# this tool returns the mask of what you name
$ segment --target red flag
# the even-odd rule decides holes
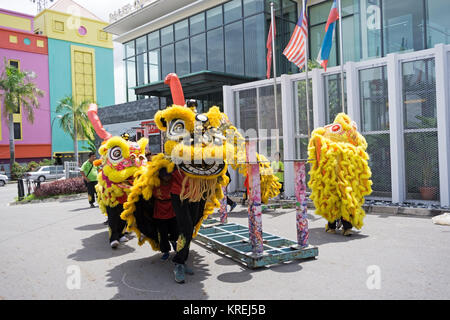
[[[266,47],[268,51],[267,52],[267,71],[266,76],[268,80],[270,77],[271,72],[272,56],[272,22],[271,22],[268,35]],[[274,24],[274,39],[276,35],[276,24]]]

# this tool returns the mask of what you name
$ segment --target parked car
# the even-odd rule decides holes
[[[8,181],[8,177],[6,175],[0,174],[0,186],[5,186]]]
[[[39,167],[36,171],[32,171],[28,172],[24,175],[25,178],[34,181],[38,181],[43,182],[50,179],[58,179],[65,176],[65,171],[63,166],[41,166],[43,167]]]

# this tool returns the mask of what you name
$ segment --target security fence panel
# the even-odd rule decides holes
[[[391,177],[390,140],[389,127],[388,95],[387,76],[387,66],[379,66],[377,67],[359,70],[359,84],[361,115],[361,132],[364,136],[368,144],[369,164],[372,172],[373,190],[372,196],[392,198]]]
[[[283,131],[281,101],[281,85],[277,83],[277,113],[275,109],[274,86],[272,82],[266,81],[265,84],[255,88],[245,88],[234,90],[234,99],[235,113],[237,117],[236,125],[238,129],[242,130],[246,138],[254,138],[258,140],[257,151],[266,156],[269,161],[273,161],[276,153],[279,152],[283,157]],[[244,190],[243,184],[245,179],[239,175],[237,184],[239,190]],[[277,139],[277,131],[278,133],[278,142]]]
[[[238,129],[247,130],[251,128],[256,130],[257,126],[256,97],[256,88],[252,89],[237,91],[234,93],[235,99],[235,108],[236,106],[235,114],[239,116],[237,116],[237,121],[236,125]]]
[[[338,113],[342,112],[342,108],[341,79],[341,73],[335,74],[325,74],[323,78],[324,80],[325,111],[325,118],[327,124],[332,123]],[[344,100],[345,98],[344,107],[344,112],[347,113],[347,101],[346,74],[344,71]]]
[[[436,101],[435,62],[434,58],[425,59],[405,62],[402,63],[402,87],[403,109],[404,135],[406,186],[406,200],[439,200],[439,175],[437,130]]]

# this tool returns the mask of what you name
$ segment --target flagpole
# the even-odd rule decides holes
[[[339,36],[340,56],[340,63],[341,83],[341,96],[342,108],[342,112],[344,112],[344,101],[345,103],[344,96],[344,80],[343,61],[343,51],[342,32],[342,15],[341,0],[338,0],[339,6],[338,4],[339,12]]]
[[[308,66],[308,56],[309,46],[308,44],[309,40],[308,29],[309,23],[308,23],[307,24],[306,30],[305,47],[305,65],[306,81],[305,79],[306,85],[306,97],[307,123],[308,138],[309,140],[311,131],[310,126],[310,115],[309,110],[310,112],[309,103],[309,87]],[[306,21],[308,22],[308,16],[306,13],[306,1],[308,0],[303,0],[303,15],[307,15],[306,16]]]
[[[279,152],[279,141],[278,122],[278,118],[277,97],[277,91],[276,74],[277,76],[276,67],[275,45],[275,35],[274,30],[275,26],[274,19],[274,3],[272,2],[270,3],[271,9],[271,25],[272,47],[273,68],[274,90],[274,96],[275,118],[276,140],[276,151]]]

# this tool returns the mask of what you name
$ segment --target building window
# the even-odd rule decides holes
[[[189,40],[187,39],[185,40],[179,41],[175,43],[176,65],[176,72],[179,76],[187,74],[190,72],[189,55]]]
[[[245,70],[244,69],[243,43],[243,29],[241,20],[236,22],[225,26],[225,43],[226,71],[227,73],[238,74],[244,75]]]
[[[53,23],[53,30],[59,32],[64,32],[64,22],[62,21],[54,20]]]
[[[446,0],[426,0],[427,8],[426,26],[427,36],[427,47],[430,48],[435,46],[436,44],[441,43],[450,44],[450,20],[448,14],[448,8],[449,2]],[[443,10],[443,8],[447,8],[447,10]]]
[[[208,70],[213,71],[224,72],[224,53],[223,36],[223,32],[222,28],[218,28],[207,32],[207,42],[208,66]]]
[[[266,73],[266,35],[264,34],[265,28],[265,18],[263,13],[244,19],[244,35],[245,43],[244,41],[245,57],[245,75],[253,77],[264,78]]]
[[[175,22],[174,28],[175,26],[175,41],[187,38],[189,36],[188,21],[187,19],[184,20],[180,22],[176,23]]]
[[[214,8],[207,11],[206,10],[207,24],[207,29],[209,30],[220,26],[223,24],[222,19],[222,6],[218,6]]]
[[[424,48],[424,7],[422,1],[412,0],[405,0],[401,1],[383,1],[383,33],[385,54],[395,52],[423,50]]]
[[[20,122],[14,122],[14,139],[17,140],[22,140],[22,127]]]
[[[193,35],[200,33],[205,31],[205,15],[203,11],[202,13],[195,15],[189,18],[190,24],[190,34]]]
[[[242,13],[241,0],[234,0],[224,4],[224,22],[225,24],[231,22],[241,19],[242,15]]]
[[[165,79],[166,75],[170,73],[175,72],[174,51],[174,45],[172,44],[161,48],[161,57],[162,63],[161,61],[162,70],[162,74]]]
[[[157,49],[155,50],[149,51],[149,83],[161,80],[160,75],[160,51],[161,50]]]
[[[170,43],[174,41],[173,29],[173,25],[171,25],[161,29],[161,45],[164,45]]]
[[[202,70],[206,70],[206,47],[205,34],[203,33],[198,35],[191,38],[191,72],[197,72]]]

